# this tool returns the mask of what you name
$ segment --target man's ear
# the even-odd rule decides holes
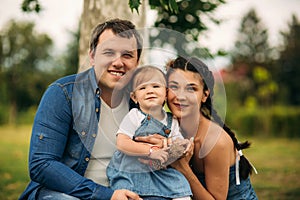
[[[130,92],[130,97],[134,102],[136,105],[138,103],[134,92]]]
[[[203,93],[202,100],[201,98],[202,103],[206,102],[207,98],[209,97],[210,91],[209,90],[205,90]]]
[[[90,66],[93,66],[95,62],[94,61],[95,52],[93,50],[89,50],[89,54]]]

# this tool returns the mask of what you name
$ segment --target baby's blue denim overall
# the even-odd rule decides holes
[[[254,190],[252,186],[250,181],[250,177],[244,180],[242,178],[240,181],[240,185],[237,185],[236,182],[236,178],[235,169],[236,171],[235,165],[234,165],[230,167],[229,181],[229,185],[227,199],[230,200],[256,200],[258,199]],[[204,187],[206,187],[205,181],[205,177],[203,173],[196,173],[194,172]]]
[[[182,174],[176,170],[172,168],[168,167],[167,169],[157,170],[155,171],[150,168],[150,166],[140,163],[138,159],[140,157],[129,156],[119,151],[116,151],[113,156],[107,169],[107,175],[109,179],[112,189],[127,189],[137,193],[142,197],[145,196],[158,196],[172,198],[176,198],[181,197],[188,196],[192,195],[190,187],[188,182]],[[145,113],[145,118],[142,120],[141,125],[135,132],[135,136],[147,136],[156,133],[168,138],[169,131],[172,123],[172,117],[171,113],[167,113],[167,126],[155,119],[151,116]]]

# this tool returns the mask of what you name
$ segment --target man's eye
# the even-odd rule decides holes
[[[133,55],[129,53],[126,53],[122,55],[124,56],[122,57],[127,58],[133,58]]]
[[[114,52],[110,51],[105,51],[103,54],[107,56],[111,56],[114,55]]]

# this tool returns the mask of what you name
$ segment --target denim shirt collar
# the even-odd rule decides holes
[[[88,70],[77,75],[74,84],[72,94],[72,101],[73,129],[80,135],[81,139],[88,151],[92,151],[94,140],[91,140],[89,136],[97,132],[98,117],[95,111],[97,107],[100,107],[100,95],[101,91],[97,84],[95,71],[93,67]]]

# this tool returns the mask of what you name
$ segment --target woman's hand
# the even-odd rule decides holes
[[[139,195],[131,191],[123,189],[119,189],[121,190],[115,190],[111,198],[111,200],[143,200],[138,196]]]
[[[185,152],[183,157],[172,163],[171,166],[172,167],[176,169],[181,172],[189,165],[189,162],[192,156],[193,156],[194,148],[194,144],[193,140],[195,139],[191,138],[190,141],[190,143],[186,149],[186,152]]]
[[[168,159],[168,154],[167,150],[168,150],[166,147],[162,149],[159,148],[155,146],[153,146],[157,148],[151,148],[152,151],[151,152],[149,155],[149,158],[155,160],[159,160],[161,164],[165,163]]]

